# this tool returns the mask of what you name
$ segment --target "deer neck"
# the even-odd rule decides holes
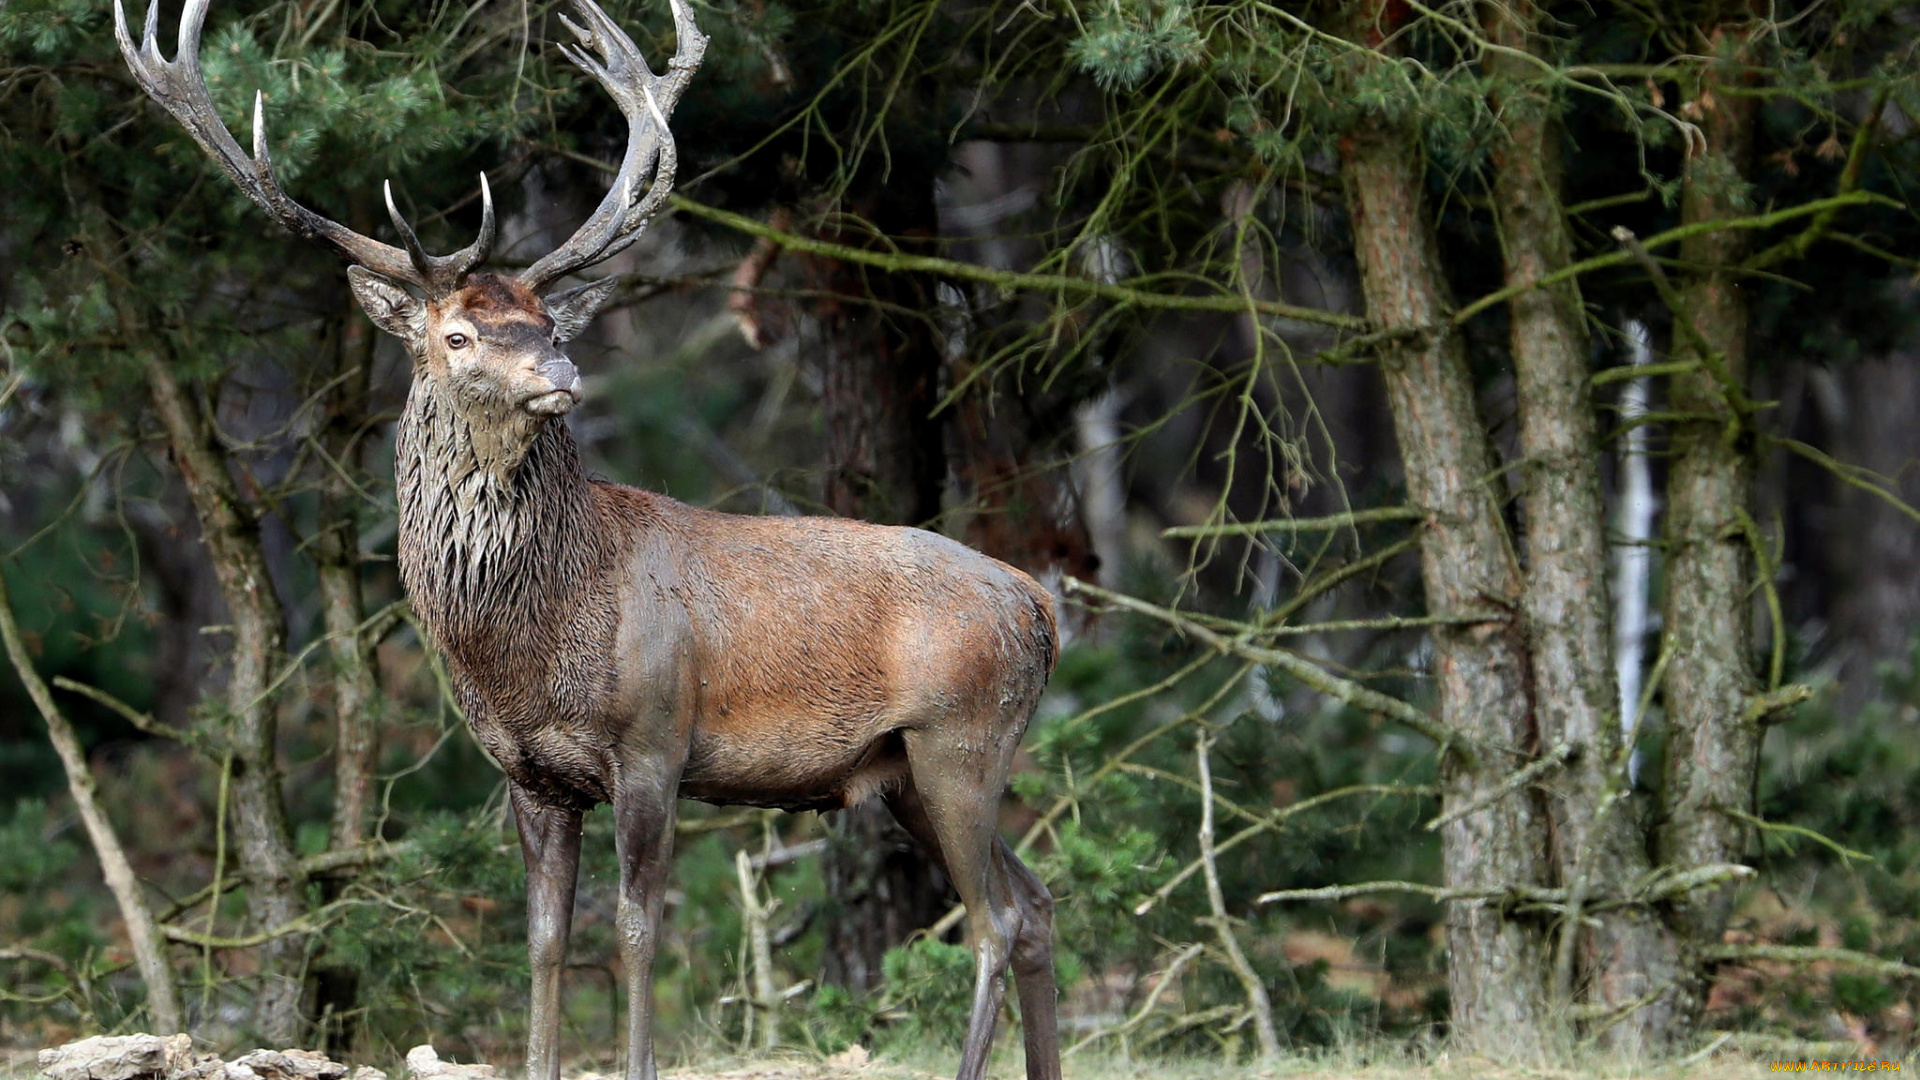
[[[575,548],[589,541],[590,493],[574,440],[564,422],[533,417],[517,409],[501,416],[475,415],[458,407],[448,394],[424,376],[415,381],[396,439],[396,484],[399,508],[399,560],[402,579],[416,611],[443,646],[454,647],[463,639],[490,640],[500,628],[543,624],[546,606],[571,589],[556,579],[582,563]]]

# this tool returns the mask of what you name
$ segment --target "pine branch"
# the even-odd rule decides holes
[[[677,194],[670,201],[677,210],[754,237],[768,239],[785,248],[900,273],[925,273],[995,285],[1008,290],[1052,292],[1086,296],[1146,309],[1217,312],[1230,314],[1255,313],[1353,331],[1366,331],[1372,329],[1365,319],[1327,311],[1230,294],[1186,295],[1153,292],[1119,284],[1066,275],[1004,271],[951,259],[853,247],[790,232]]]

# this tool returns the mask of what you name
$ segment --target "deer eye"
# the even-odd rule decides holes
[[[458,332],[447,335],[446,342],[449,347],[455,349],[461,349],[466,347],[471,342],[467,335]]]

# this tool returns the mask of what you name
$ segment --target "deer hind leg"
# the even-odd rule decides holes
[[[1004,879],[1009,883],[1018,913],[1018,930],[1012,943],[1011,960],[1021,1012],[1027,1080],[1058,1080],[1062,1076],[1056,1011],[1057,990],[1053,960],[1053,898],[1044,883],[1001,838],[996,837],[994,853]]]
[[[996,855],[998,806],[1013,745],[1009,743],[1004,754],[963,740],[956,744],[952,731],[908,731],[904,736],[911,777],[887,797],[888,805],[902,825],[940,860],[966,908],[976,965],[976,982],[957,1080],[979,1080],[983,1076],[1005,990],[1005,977],[1022,929],[1021,908],[1004,862]]]
[[[510,795],[528,876],[528,941],[532,981],[527,1066],[529,1080],[559,1080],[560,1066],[558,1039],[560,1022],[559,999],[561,977],[573,910],[581,836],[581,813],[542,805],[517,785],[510,785]]]

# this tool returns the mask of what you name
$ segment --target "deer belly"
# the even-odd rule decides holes
[[[589,749],[596,742],[583,734],[555,729],[514,731],[499,723],[475,722],[471,724],[477,742],[509,779],[546,803],[580,809],[611,801],[604,762]]]
[[[721,805],[749,805],[797,811],[837,809],[858,804],[893,789],[906,777],[906,758],[897,732],[886,732],[873,739],[851,743],[836,740],[704,735],[695,738],[679,789],[683,797]]]

